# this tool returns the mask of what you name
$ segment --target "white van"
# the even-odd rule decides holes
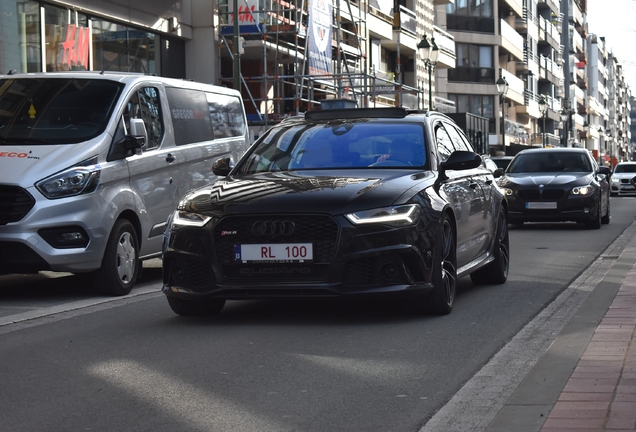
[[[242,99],[237,91],[218,86],[138,74],[86,72],[0,75],[0,274],[48,271],[82,273],[92,272],[94,284],[103,294],[124,295],[130,292],[140,271],[142,260],[160,256],[163,231],[168,218],[185,192],[208,183],[215,177],[212,171],[213,162],[220,157],[229,157],[235,162],[247,148],[249,136]]]

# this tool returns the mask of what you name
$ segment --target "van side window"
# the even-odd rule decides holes
[[[242,136],[245,132],[245,123],[243,115],[242,102],[239,98],[231,96],[206,92],[206,96],[209,106],[209,110],[214,132],[214,139]]]
[[[143,119],[148,137],[148,142],[145,149],[150,149],[158,147],[161,143],[164,129],[163,127],[158,88],[153,87],[144,87],[135,92],[128,102],[124,111],[124,118],[127,129],[129,127],[131,119]]]
[[[206,94],[202,91],[170,87],[166,89],[172,122],[174,130],[175,142],[176,146],[194,143],[214,140],[214,134]]]

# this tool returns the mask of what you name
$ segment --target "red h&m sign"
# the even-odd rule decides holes
[[[61,44],[63,50],[62,55],[61,64],[68,66],[71,69],[75,68],[76,69],[88,69],[89,64],[88,64],[90,36],[89,28],[72,25],[67,25],[65,41]]]

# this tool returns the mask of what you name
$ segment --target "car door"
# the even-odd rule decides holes
[[[174,208],[174,198],[176,189],[177,165],[178,160],[174,145],[171,139],[166,139],[166,132],[160,87],[152,85],[145,85],[136,89],[133,95],[129,99],[124,111],[124,123],[129,129],[130,120],[136,118],[143,119],[147,134],[147,141],[141,151],[134,155],[127,158],[131,188],[139,201],[136,205],[138,214],[142,225],[142,242],[140,255],[154,254],[161,250],[162,236],[168,217]]]
[[[469,263],[477,257],[483,248],[483,240],[478,237],[482,231],[483,219],[484,193],[478,179],[474,179],[475,169],[457,171],[451,170],[445,172],[448,178],[442,184],[442,191],[454,210],[456,220],[457,238],[457,264],[459,268]],[[449,128],[439,121],[435,127],[435,133],[437,145],[439,163],[443,162],[456,150],[469,150],[462,148],[457,148],[449,132]]]

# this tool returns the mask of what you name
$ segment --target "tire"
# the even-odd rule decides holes
[[[604,224],[609,224],[610,222],[610,203],[609,196],[607,202],[606,215],[601,218],[601,223]]]
[[[138,239],[136,231],[134,227],[128,220],[120,219],[115,223],[107,243],[102,261],[102,265],[100,269],[92,273],[93,284],[98,291],[103,294],[113,296],[121,296],[129,294],[133,287],[139,272],[138,243]]]
[[[497,223],[495,243],[493,254],[494,260],[482,268],[474,272],[470,275],[472,282],[476,284],[502,284],[506,282],[509,270],[509,239],[507,218],[505,210],[501,208]]]
[[[601,208],[600,197],[599,200],[597,207],[596,217],[594,220],[588,221],[585,223],[588,229],[600,229],[602,224],[601,219],[602,219],[601,214]]]
[[[437,241],[434,265],[433,270],[433,281],[434,288],[430,295],[431,305],[435,314],[442,315],[449,314],[452,310],[456,293],[457,276],[456,249],[456,242],[453,227],[449,216],[445,214],[440,221],[440,230]]]
[[[185,299],[173,297],[167,297],[169,305],[173,312],[181,316],[210,316],[219,314],[222,310],[226,302],[226,299],[210,299],[206,300],[202,299]]]

